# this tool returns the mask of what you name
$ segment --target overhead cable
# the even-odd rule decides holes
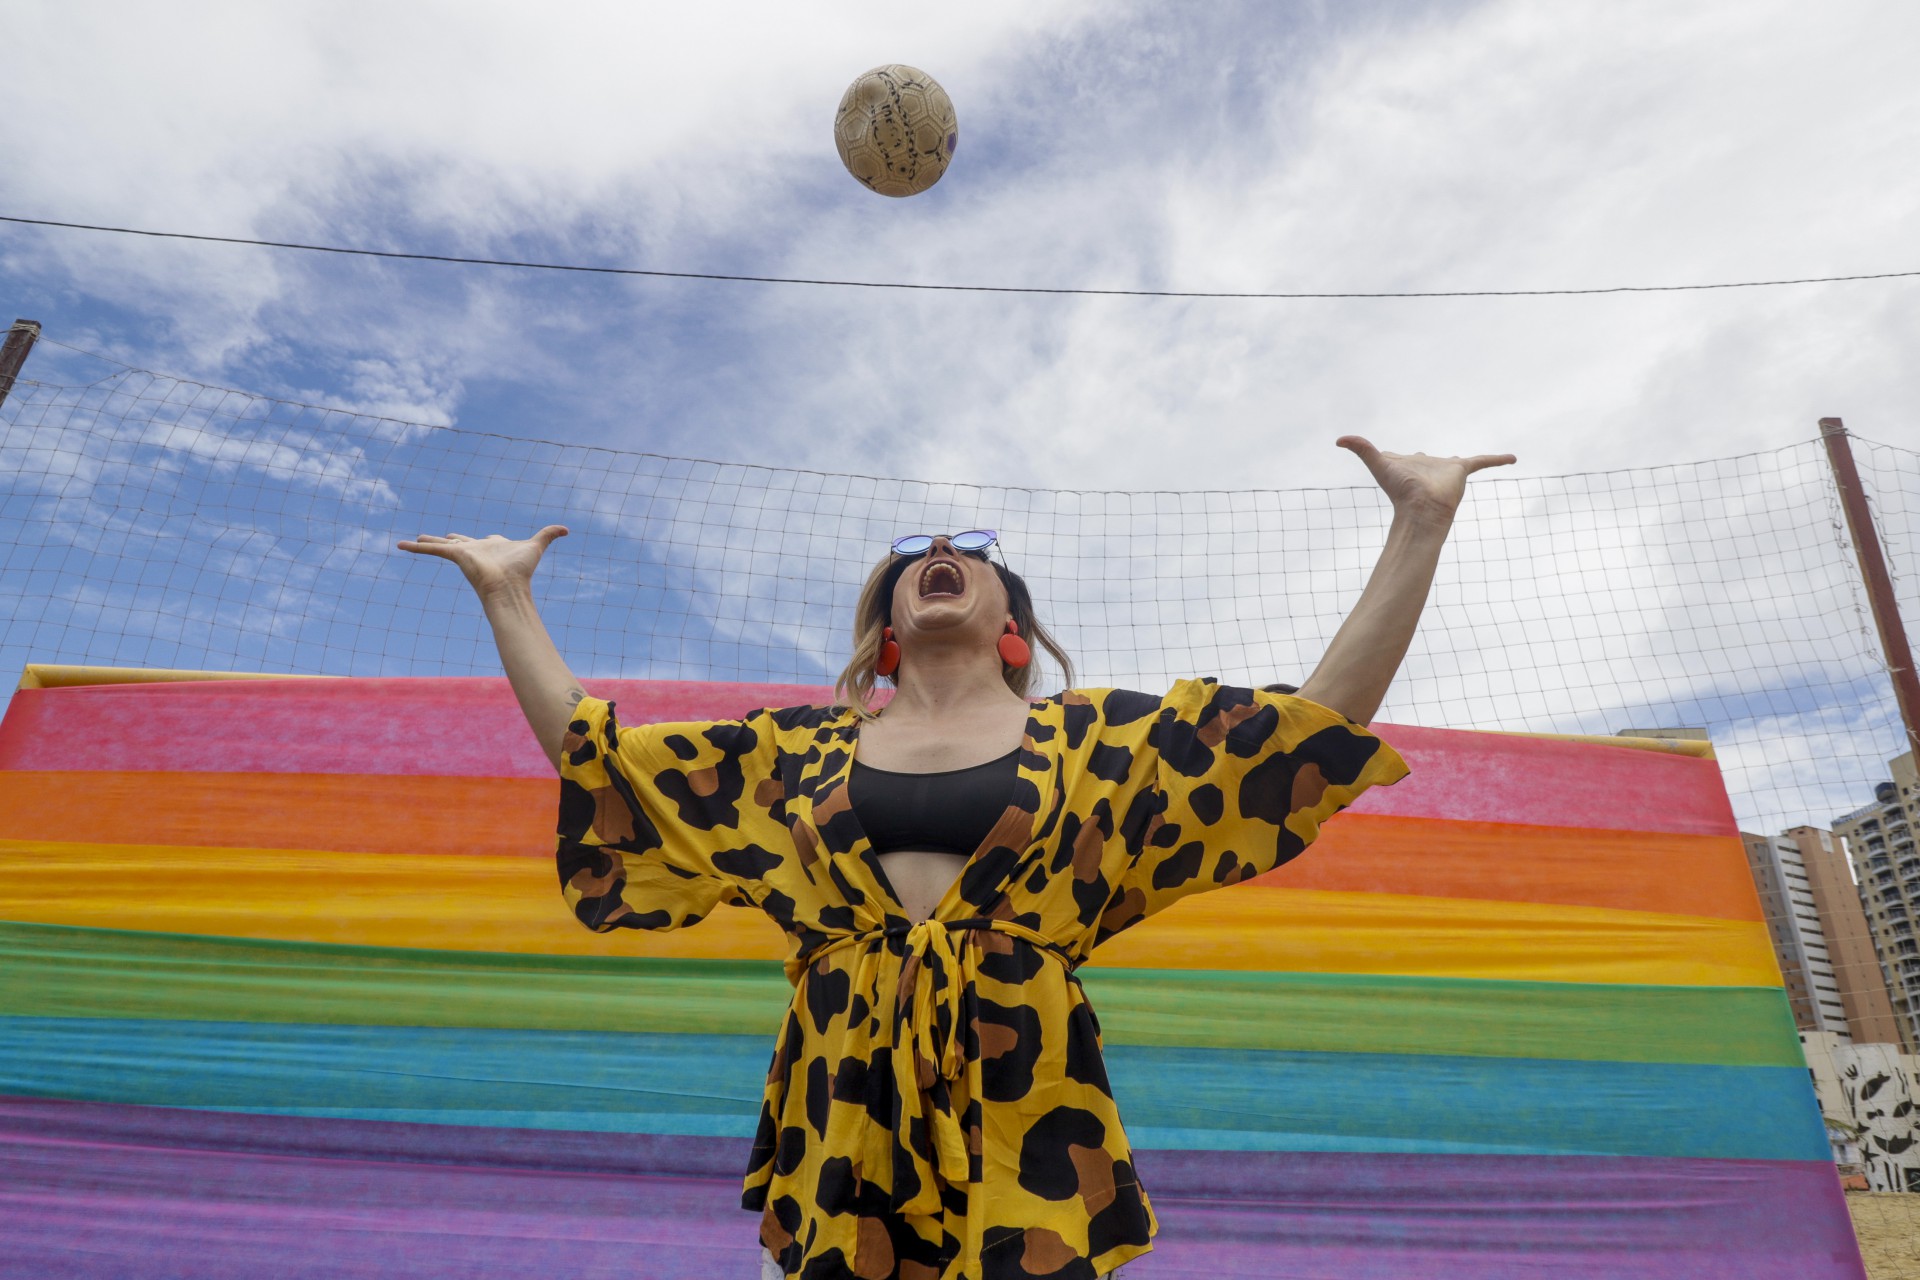
[[[381,259],[632,277],[846,288],[975,293],[1193,299],[1255,299],[1302,300],[1592,296],[1613,294],[1660,293],[1780,287],[1920,277],[1920,270],[1829,276],[1681,284],[1623,285],[1575,288],[1366,291],[1231,291],[1134,289],[876,281],[684,271],[544,262],[385,250],[96,225],[0,214],[0,222],[166,239],[248,246]]]

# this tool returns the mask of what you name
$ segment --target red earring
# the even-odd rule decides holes
[[[883,639],[874,668],[876,675],[883,677],[891,677],[898,668],[901,655],[899,646],[893,637],[893,630],[887,626],[883,631]]]
[[[1025,668],[1031,662],[1032,656],[1030,646],[1019,634],[1016,622],[1009,617],[1007,623],[1006,632],[998,639],[996,647],[1004,665],[1015,668]]]

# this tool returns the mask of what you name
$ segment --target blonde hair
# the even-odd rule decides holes
[[[836,681],[836,697],[863,719],[875,718],[871,703],[878,676],[874,669],[890,618],[892,591],[905,565],[913,562],[891,554],[875,565],[864,583],[856,605],[851,659]],[[1006,588],[1009,612],[1032,649],[1043,651],[1061,668],[1066,686],[1071,687],[1073,680],[1072,660],[1038,621],[1029,591],[1022,578],[1000,564],[988,561]],[[1037,671],[1033,664],[1018,668],[1002,664],[1002,675],[1011,691],[1027,698]]]

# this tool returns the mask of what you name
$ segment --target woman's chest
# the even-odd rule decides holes
[[[769,814],[789,830],[794,851],[765,873],[764,885],[780,890],[776,900],[795,908],[795,924],[831,933],[877,927],[888,920],[924,920],[935,908],[942,917],[985,916],[1007,911],[1071,929],[1110,891],[1105,865],[1120,842],[1119,820],[1130,808],[1114,783],[1076,763],[1094,744],[1092,734],[1066,732],[1050,703],[1034,704],[1019,733],[1009,738],[977,738],[960,764],[981,770],[970,778],[949,779],[970,803],[949,808],[980,809],[971,822],[948,821],[933,838],[889,839],[887,829],[956,797],[932,794],[926,804],[895,805],[888,822],[875,822],[861,802],[861,780],[876,781],[868,750],[882,738],[865,736],[873,725],[829,724],[808,742],[794,735],[780,741],[780,784],[758,793],[777,801]],[[758,838],[769,851],[787,845],[770,831]],[[1064,836],[1074,850],[1070,865],[1060,848]],[[900,851],[925,851],[925,858],[901,858]],[[1001,758],[975,759],[997,747]],[[882,753],[877,758],[897,764],[898,756]],[[883,778],[878,798],[891,796]],[[911,744],[903,735],[890,745]]]
[[[999,757],[1019,747],[1028,736],[1034,710],[1024,703],[1012,703],[943,716],[884,715],[859,727],[856,737],[858,759],[869,766],[901,773],[930,774],[973,766]]]

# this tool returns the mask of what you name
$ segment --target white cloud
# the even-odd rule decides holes
[[[36,126],[0,141],[14,205],[54,216],[306,239],[688,268],[944,281],[1201,288],[1441,288],[1677,282],[1902,268],[1920,198],[1911,119],[1920,118],[1920,10],[1876,4],[1495,3],[1442,8],[1159,11],[1151,6],[985,5],[887,15],[852,6],[658,7],[461,5],[29,5],[16,21],[8,83],[43,108]],[[129,358],[261,380],[307,364],[277,391],[350,386],[370,359],[411,372],[363,403],[407,416],[484,418],[501,384],[538,389],[555,421],[520,423],[529,433],[856,470],[1098,487],[1210,486],[1227,458],[1246,483],[1352,482],[1359,474],[1327,441],[1344,429],[1427,450],[1513,449],[1536,474],[1714,454],[1804,439],[1824,412],[1897,437],[1920,385],[1908,351],[1920,328],[1915,289],[1902,284],[1608,299],[1214,303],[938,295],[543,278],[443,267],[320,260],[241,249],[15,231],[8,274],[59,281],[172,328]],[[870,63],[899,58],[935,69],[959,103],[964,144],[952,174],[925,197],[887,202],[839,174],[824,123],[844,81]]]
[[[393,6],[315,1],[301,4],[95,5],[29,4],[13,14],[0,75],[36,108],[35,126],[0,136],[13,211],[76,221],[459,252],[531,250],[530,256],[689,265],[710,254],[728,255],[728,231],[766,217],[790,198],[776,172],[803,155],[813,170],[837,169],[824,125],[847,80],[873,62],[923,56],[965,79],[968,67],[1037,32],[1078,22],[1092,5],[1028,6],[997,0],[960,9],[912,9],[877,22],[867,7],[735,6],[725,12],[591,3],[544,5],[538,17],[505,2]],[[469,371],[524,352],[528,309],[508,305],[522,280],[432,267],[369,268],[234,248],[14,231],[4,269],[14,276],[75,281],[83,292],[174,323],[177,331],[139,356],[214,372],[278,341],[350,353],[399,348],[406,359],[454,352]],[[617,284],[597,281],[590,300],[618,324],[625,294]],[[568,329],[564,318],[539,314],[532,323]]]
[[[941,277],[1229,289],[1425,289],[1679,283],[1910,268],[1910,230],[1920,209],[1920,167],[1910,163],[1920,85],[1909,73],[1920,44],[1920,13],[1885,5],[1806,6],[1492,3],[1405,24],[1377,22],[1327,36],[1304,62],[1277,69],[1253,114],[1198,132],[1172,120],[1055,188],[1044,171],[940,228]],[[1039,484],[1208,486],[1228,458],[1241,483],[1341,482],[1356,473],[1327,443],[1353,429],[1406,449],[1516,451],[1536,474],[1707,456],[1806,439],[1825,412],[1904,427],[1920,384],[1906,353],[1920,334],[1920,293],[1896,282],[1769,291],[1567,299],[1318,302],[958,301],[916,298],[875,304],[779,303],[845,345],[861,315],[859,363],[822,358],[810,405],[864,407],[887,381],[918,390],[919,418],[960,438],[925,445],[910,472],[1005,476],[1015,466]],[[926,230],[903,221],[865,254],[908,262]],[[806,343],[797,318],[769,346]]]

